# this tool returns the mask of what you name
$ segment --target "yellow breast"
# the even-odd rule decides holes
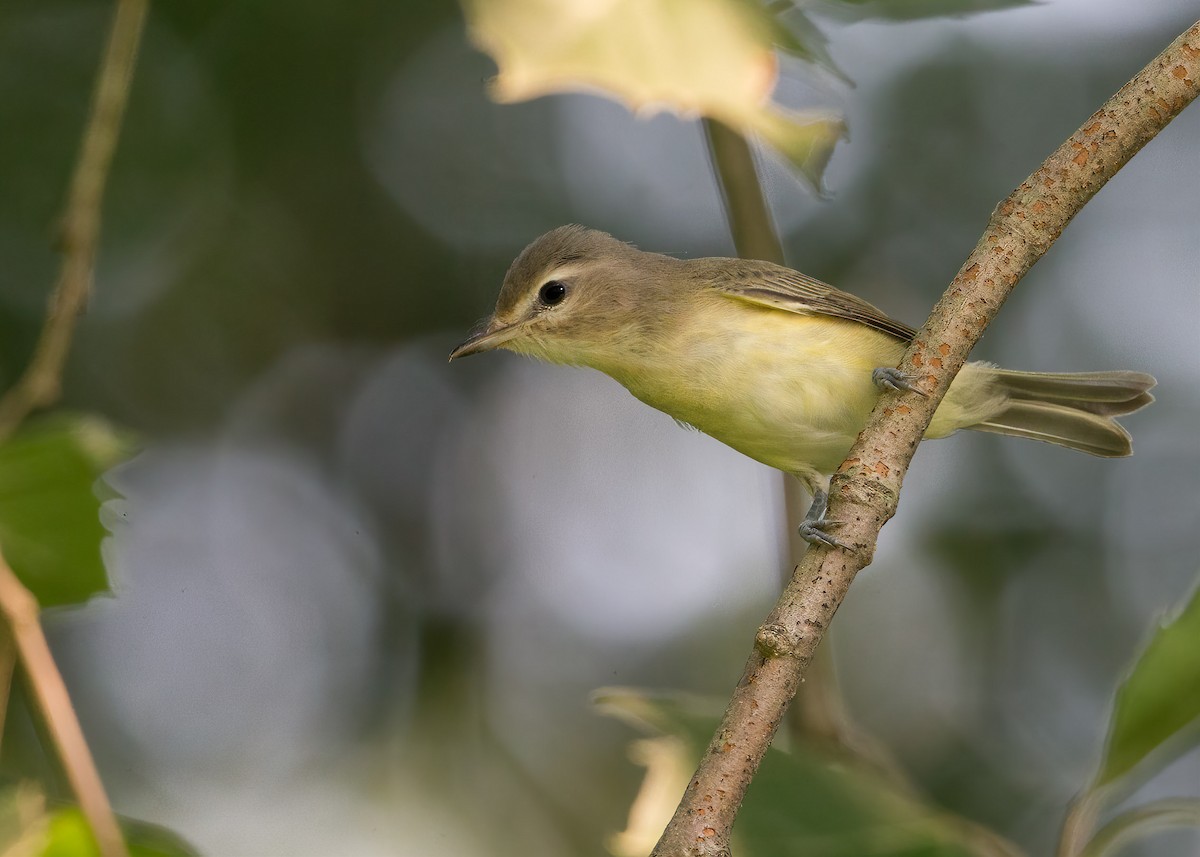
[[[876,367],[896,364],[905,346],[891,337],[857,323],[821,316],[809,316],[722,299],[699,308],[685,326],[689,335],[674,337],[636,367],[614,374],[636,397],[763,463],[790,472],[811,468],[828,473],[843,459],[879,394],[870,377]]]

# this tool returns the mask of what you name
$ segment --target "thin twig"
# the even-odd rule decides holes
[[[103,193],[119,134],[148,7],[148,0],[118,0],[91,102],[90,113],[69,190],[61,227],[62,264],[38,341],[25,372],[0,400],[0,444],[9,438],[31,412],[54,403],[60,395],[63,371],[76,325],[91,291],[99,238]],[[13,653],[19,659],[30,686],[32,699],[45,724],[72,789],[89,823],[101,857],[128,857],[128,851],[39,621],[37,601],[0,556],[0,615],[7,627],[1,631],[10,643],[0,655],[0,728],[6,711],[11,680]]]
[[[101,857],[128,857],[128,852],[63,681],[55,663],[39,621],[39,606],[33,595],[22,585],[4,559],[0,555],[0,613],[10,632],[21,663],[28,678],[33,701],[60,756],[67,779],[92,829]]]
[[[1074,215],[1136,153],[1200,93],[1200,26],[1199,22],[1184,33],[1101,108],[994,211],[983,236],[908,349],[898,368],[918,376],[925,393],[884,394],[832,483],[829,519],[843,522],[837,536],[855,550],[811,547],[772,612],[757,633],[755,646],[722,721],[674,815],[653,853],[659,857],[708,857],[730,854],[731,830],[742,799],[829,624],[856,573],[870,562],[881,526],[894,514],[902,480],[918,443],[956,372],[1018,281],[1051,246]]]
[[[31,412],[54,403],[60,395],[63,371],[78,318],[85,306],[92,284],[100,226],[102,196],[119,133],[149,0],[118,0],[107,47],[94,91],[90,116],[74,172],[61,225],[62,264],[39,339],[25,372],[0,400],[0,443],[7,439]]]

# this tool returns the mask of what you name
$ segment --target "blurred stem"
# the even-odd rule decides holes
[[[39,339],[25,372],[0,400],[0,443],[8,438],[31,412],[54,403],[60,396],[64,367],[79,315],[83,312],[92,285],[100,228],[102,197],[121,124],[149,0],[118,0],[106,51],[97,78],[88,119],[60,227],[60,242],[63,260]]]
[[[745,138],[735,130],[716,120],[705,118],[703,123],[711,158],[722,193],[729,225],[737,252],[740,257],[769,261],[778,264],[784,264],[783,250],[775,230],[758,177],[751,150]]]
[[[1100,857],[1114,853],[1130,841],[1161,829],[1173,826],[1200,825],[1200,800],[1176,798],[1162,800],[1122,813],[1100,829],[1079,853],[1077,857]]]
[[[1200,21],[1179,36],[1043,161],[1042,165],[996,207],[981,237],[896,367],[916,377],[921,390],[882,395],[831,484],[829,518],[840,522],[838,537],[851,548],[810,547],[772,611],[760,627],[739,684],[689,786],[653,853],[657,857],[728,857],[733,825],[744,796],[837,610],[858,571],[871,562],[881,527],[895,514],[904,475],[938,405],[972,349],[1018,282],[1055,242],[1071,220],[1104,184],[1200,93]]]
[[[11,686],[16,658],[16,649],[9,628],[0,622],[0,742],[3,737],[11,690]]]
[[[0,399],[0,444],[9,438],[32,411],[47,406],[59,399],[64,368],[77,322],[91,291],[99,239],[103,194],[119,134],[148,7],[148,0],[117,0],[107,44],[100,66],[61,225],[62,264],[41,332],[28,366],[12,388]],[[0,655],[0,684],[6,712],[14,657],[19,659],[30,686],[34,706],[42,719],[74,793],[89,824],[101,857],[128,857],[128,852],[63,681],[40,626],[38,603],[0,555],[0,613],[10,645]]]
[[[39,605],[27,588],[22,585],[4,559],[0,555],[0,610],[29,683],[33,704],[45,726],[62,764],[69,783],[92,830],[101,857],[128,857],[127,849],[72,705],[63,679],[54,661],[39,620]]]
[[[1094,830],[1103,804],[1103,793],[1095,790],[1088,790],[1074,801],[1069,808],[1062,827],[1056,857],[1079,857]]]

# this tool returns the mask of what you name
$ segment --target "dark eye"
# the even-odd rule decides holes
[[[539,300],[544,306],[555,306],[562,302],[566,295],[567,291],[566,287],[562,282],[554,280],[546,283],[541,287],[538,294]]]

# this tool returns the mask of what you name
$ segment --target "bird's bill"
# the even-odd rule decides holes
[[[496,327],[490,322],[486,327],[470,336],[450,353],[448,360],[452,360],[495,349],[520,334],[520,324],[513,324]]]

